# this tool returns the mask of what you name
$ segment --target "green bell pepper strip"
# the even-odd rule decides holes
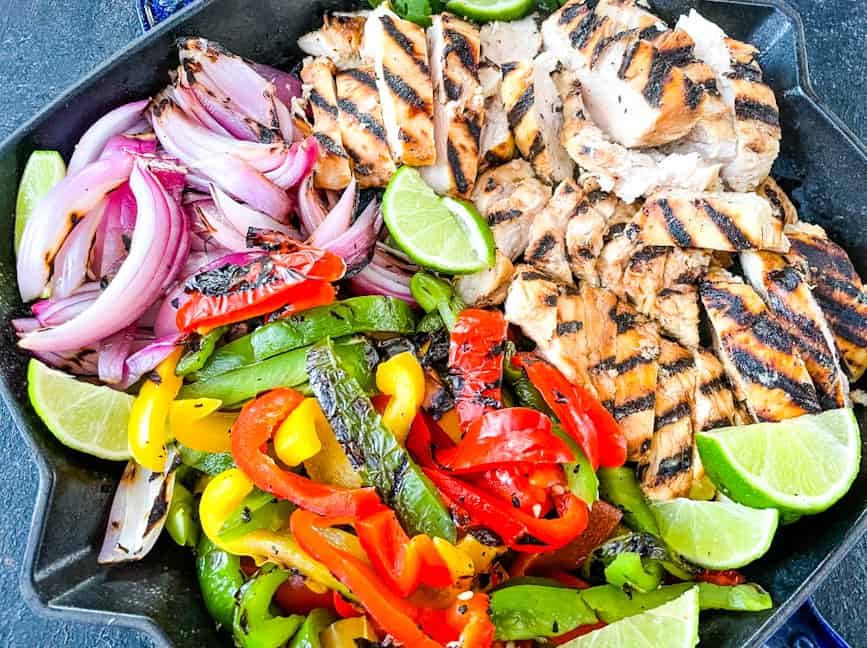
[[[651,562],[645,566],[640,555],[634,552],[625,552],[616,556],[610,564],[604,568],[605,579],[609,584],[633,591],[646,592],[654,590],[659,586],[663,571],[659,564]]]
[[[522,369],[514,366],[511,359],[517,351],[513,342],[507,340],[503,366],[504,379],[511,387],[521,405],[543,412],[553,420],[557,419],[554,413],[545,401],[541,393],[532,383]]]
[[[495,638],[502,641],[523,640],[553,637],[569,632],[580,626],[597,622],[597,616],[584,601],[580,590],[534,585],[518,585],[494,591],[490,597],[490,605],[492,620],[496,629]]]
[[[165,524],[165,528],[173,540],[180,546],[196,547],[198,542],[201,529],[197,517],[197,509],[193,494],[176,479],[170,504]]]
[[[306,359],[309,347],[287,352],[243,367],[183,386],[179,392],[178,398],[214,398],[222,400],[225,408],[235,406],[265,391],[278,387],[297,387],[307,382]],[[348,338],[336,342],[334,346],[336,353],[346,369],[368,393],[375,392],[375,381],[373,369],[378,359],[375,349],[365,338]]]
[[[603,585],[580,591],[586,604],[595,611],[601,620],[610,623],[638,614],[666,603],[678,597],[691,588],[699,586],[699,605],[702,610],[759,611],[772,608],[772,601],[767,592],[756,584],[745,584],[733,586],[723,586],[707,583],[697,583],[689,582],[663,586],[658,589],[644,593],[634,592],[625,592],[621,589],[612,585]]]
[[[431,312],[423,316],[419,321],[416,328],[417,332],[431,333],[444,328],[443,322],[438,312]]]
[[[197,551],[196,566],[199,585],[206,608],[219,626],[231,628],[234,620],[235,596],[245,581],[240,564],[240,558],[219,549],[210,541],[206,535],[202,534]]]
[[[208,475],[215,476],[229,469],[237,467],[231,453],[211,453],[190,448],[179,443],[176,443],[181,460],[183,464]]]
[[[598,499],[599,481],[595,472],[580,447],[570,435],[566,433],[559,424],[554,424],[551,431],[562,439],[571,449],[575,458],[574,462],[563,464],[563,467],[569,490],[582,500],[589,506]]]
[[[296,508],[291,502],[284,500],[278,500],[271,494],[255,488],[244,500],[240,506],[228,516],[219,533],[219,537],[227,542],[235,540],[254,530],[265,529],[272,531],[276,531],[285,526],[292,512]]]
[[[652,534],[640,532],[631,532],[626,534],[611,538],[594,549],[583,565],[581,571],[583,577],[592,583],[600,583],[605,582],[605,570],[621,553],[632,552],[636,553],[642,558],[645,569],[654,561],[671,574],[682,580],[693,580],[695,572],[695,568],[687,564],[676,554],[669,549],[662,540]]]
[[[337,621],[339,617],[331,610],[323,608],[316,608],[310,612],[302,625],[289,644],[287,648],[321,648],[322,645],[319,638],[320,633],[333,622]]]
[[[387,504],[394,509],[403,527],[411,535],[424,533],[454,542],[457,536],[455,525],[437,490],[385,426],[358,381],[348,370],[331,339],[325,338],[312,346],[307,356],[307,369],[312,389],[337,438],[365,486],[375,487]]]
[[[625,466],[614,468],[600,468],[598,472],[601,498],[623,510],[623,523],[633,530],[659,535],[659,529],[655,519],[631,468]]]
[[[410,281],[410,289],[414,299],[426,313],[438,313],[443,324],[449,331],[453,328],[458,314],[466,308],[466,304],[460,297],[455,294],[451,284],[426,272],[417,272]]]
[[[240,599],[235,610],[233,625],[233,637],[240,648],[281,648],[294,636],[304,620],[304,616],[294,615],[286,617],[272,615],[270,610],[274,594],[290,575],[288,571],[279,569],[261,570],[259,574],[242,586]]]
[[[216,345],[228,328],[224,326],[214,329],[203,335],[196,335],[191,337],[191,342],[188,342],[187,349],[178,362],[175,369],[176,376],[185,376],[197,371],[202,368],[214,352]]]
[[[340,337],[356,333],[377,332],[389,332],[407,334],[414,332],[416,316],[411,306],[402,300],[383,296],[361,296],[309,309],[259,327],[252,332],[223,346],[215,352],[208,363],[197,372],[197,380],[205,379],[309,345],[324,337]]]

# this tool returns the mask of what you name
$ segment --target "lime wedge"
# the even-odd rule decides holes
[[[28,368],[28,392],[32,406],[48,428],[61,443],[76,450],[104,459],[121,461],[130,459],[127,424],[131,407],[134,397],[113,389],[80,381],[62,372],[50,368],[35,359],[31,359]]]
[[[837,409],[778,422],[717,429],[697,434],[696,439],[702,462],[713,482],[732,499],[742,504],[759,508],[777,508],[788,520],[795,515],[817,513],[825,510],[836,502],[848,491],[859,471],[861,443],[858,424],[851,409]]]
[[[671,500],[652,503],[651,507],[658,524],[661,537],[672,550],[691,562],[702,567],[721,570],[739,568],[757,559],[766,553],[769,548],[777,527],[779,514],[775,509],[754,509],[729,501],[702,501],[679,498]]]
[[[64,160],[57,151],[47,150],[36,150],[30,156],[27,162],[20,182],[17,196],[14,239],[14,249],[17,254],[24,229],[29,218],[38,203],[48,192],[53,186],[63,179],[66,174],[66,166]]]
[[[403,167],[394,174],[387,187],[383,201],[383,213],[384,221],[392,237],[412,260],[423,266],[451,274],[472,273],[494,265],[495,243],[489,227],[471,203],[446,197],[441,198],[426,184],[417,170],[410,167]]]
[[[636,615],[625,618],[563,644],[562,648],[654,648],[662,646],[669,648],[692,648],[698,644],[699,602],[698,587],[692,587],[680,596],[660,606]]]
[[[458,15],[481,21],[507,21],[521,18],[531,11],[535,5],[536,0],[450,0],[447,4],[447,10]]]

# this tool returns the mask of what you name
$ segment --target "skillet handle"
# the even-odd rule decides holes
[[[848,643],[828,624],[816,607],[812,599],[808,599],[806,603],[782,626],[777,631],[766,644],[764,648],[850,648]]]
[[[134,0],[142,29],[145,32],[174,13],[185,7],[197,1],[198,0]]]

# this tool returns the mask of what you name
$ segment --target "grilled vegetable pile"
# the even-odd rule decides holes
[[[57,152],[36,152],[24,172],[16,217],[19,291],[30,313],[12,321],[22,349],[30,351],[29,394],[35,410],[61,443],[104,459],[128,461],[115,496],[99,561],[108,564],[139,560],[161,539],[193,551],[202,598],[214,621],[243,648],[392,646],[485,648],[513,645],[621,646],[640,636],[653,645],[695,646],[699,610],[761,611],[773,602],[748,573],[785,525],[825,510],[846,495],[859,470],[861,441],[849,391],[867,367],[867,295],[849,257],[820,227],[800,220],[795,206],[768,173],[780,147],[779,113],[752,48],[692,11],[671,26],[633,0],[538,2],[523,0],[391,0],[367,12],[326,14],[321,27],[299,39],[301,77],[247,60],[202,37],[180,39],[171,83],[152,98],[117,107],[86,130],[66,168]]]

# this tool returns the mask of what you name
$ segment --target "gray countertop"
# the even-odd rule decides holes
[[[139,26],[132,1],[125,0],[0,0],[0,79],[4,80],[0,99],[0,140],[65,88],[139,34]],[[0,645],[9,648],[50,646],[100,648],[121,648],[152,645],[148,638],[131,630],[45,620],[31,612],[21,598],[17,584],[37,486],[37,475],[25,445],[7,412],[0,406],[0,500],[8,504],[0,509]],[[817,93],[835,110],[858,136],[867,141],[867,69],[863,53],[867,50],[867,3],[863,0],[790,0],[801,12],[805,24],[812,77]],[[867,646],[867,537],[821,587],[814,598],[823,614],[853,647]]]

